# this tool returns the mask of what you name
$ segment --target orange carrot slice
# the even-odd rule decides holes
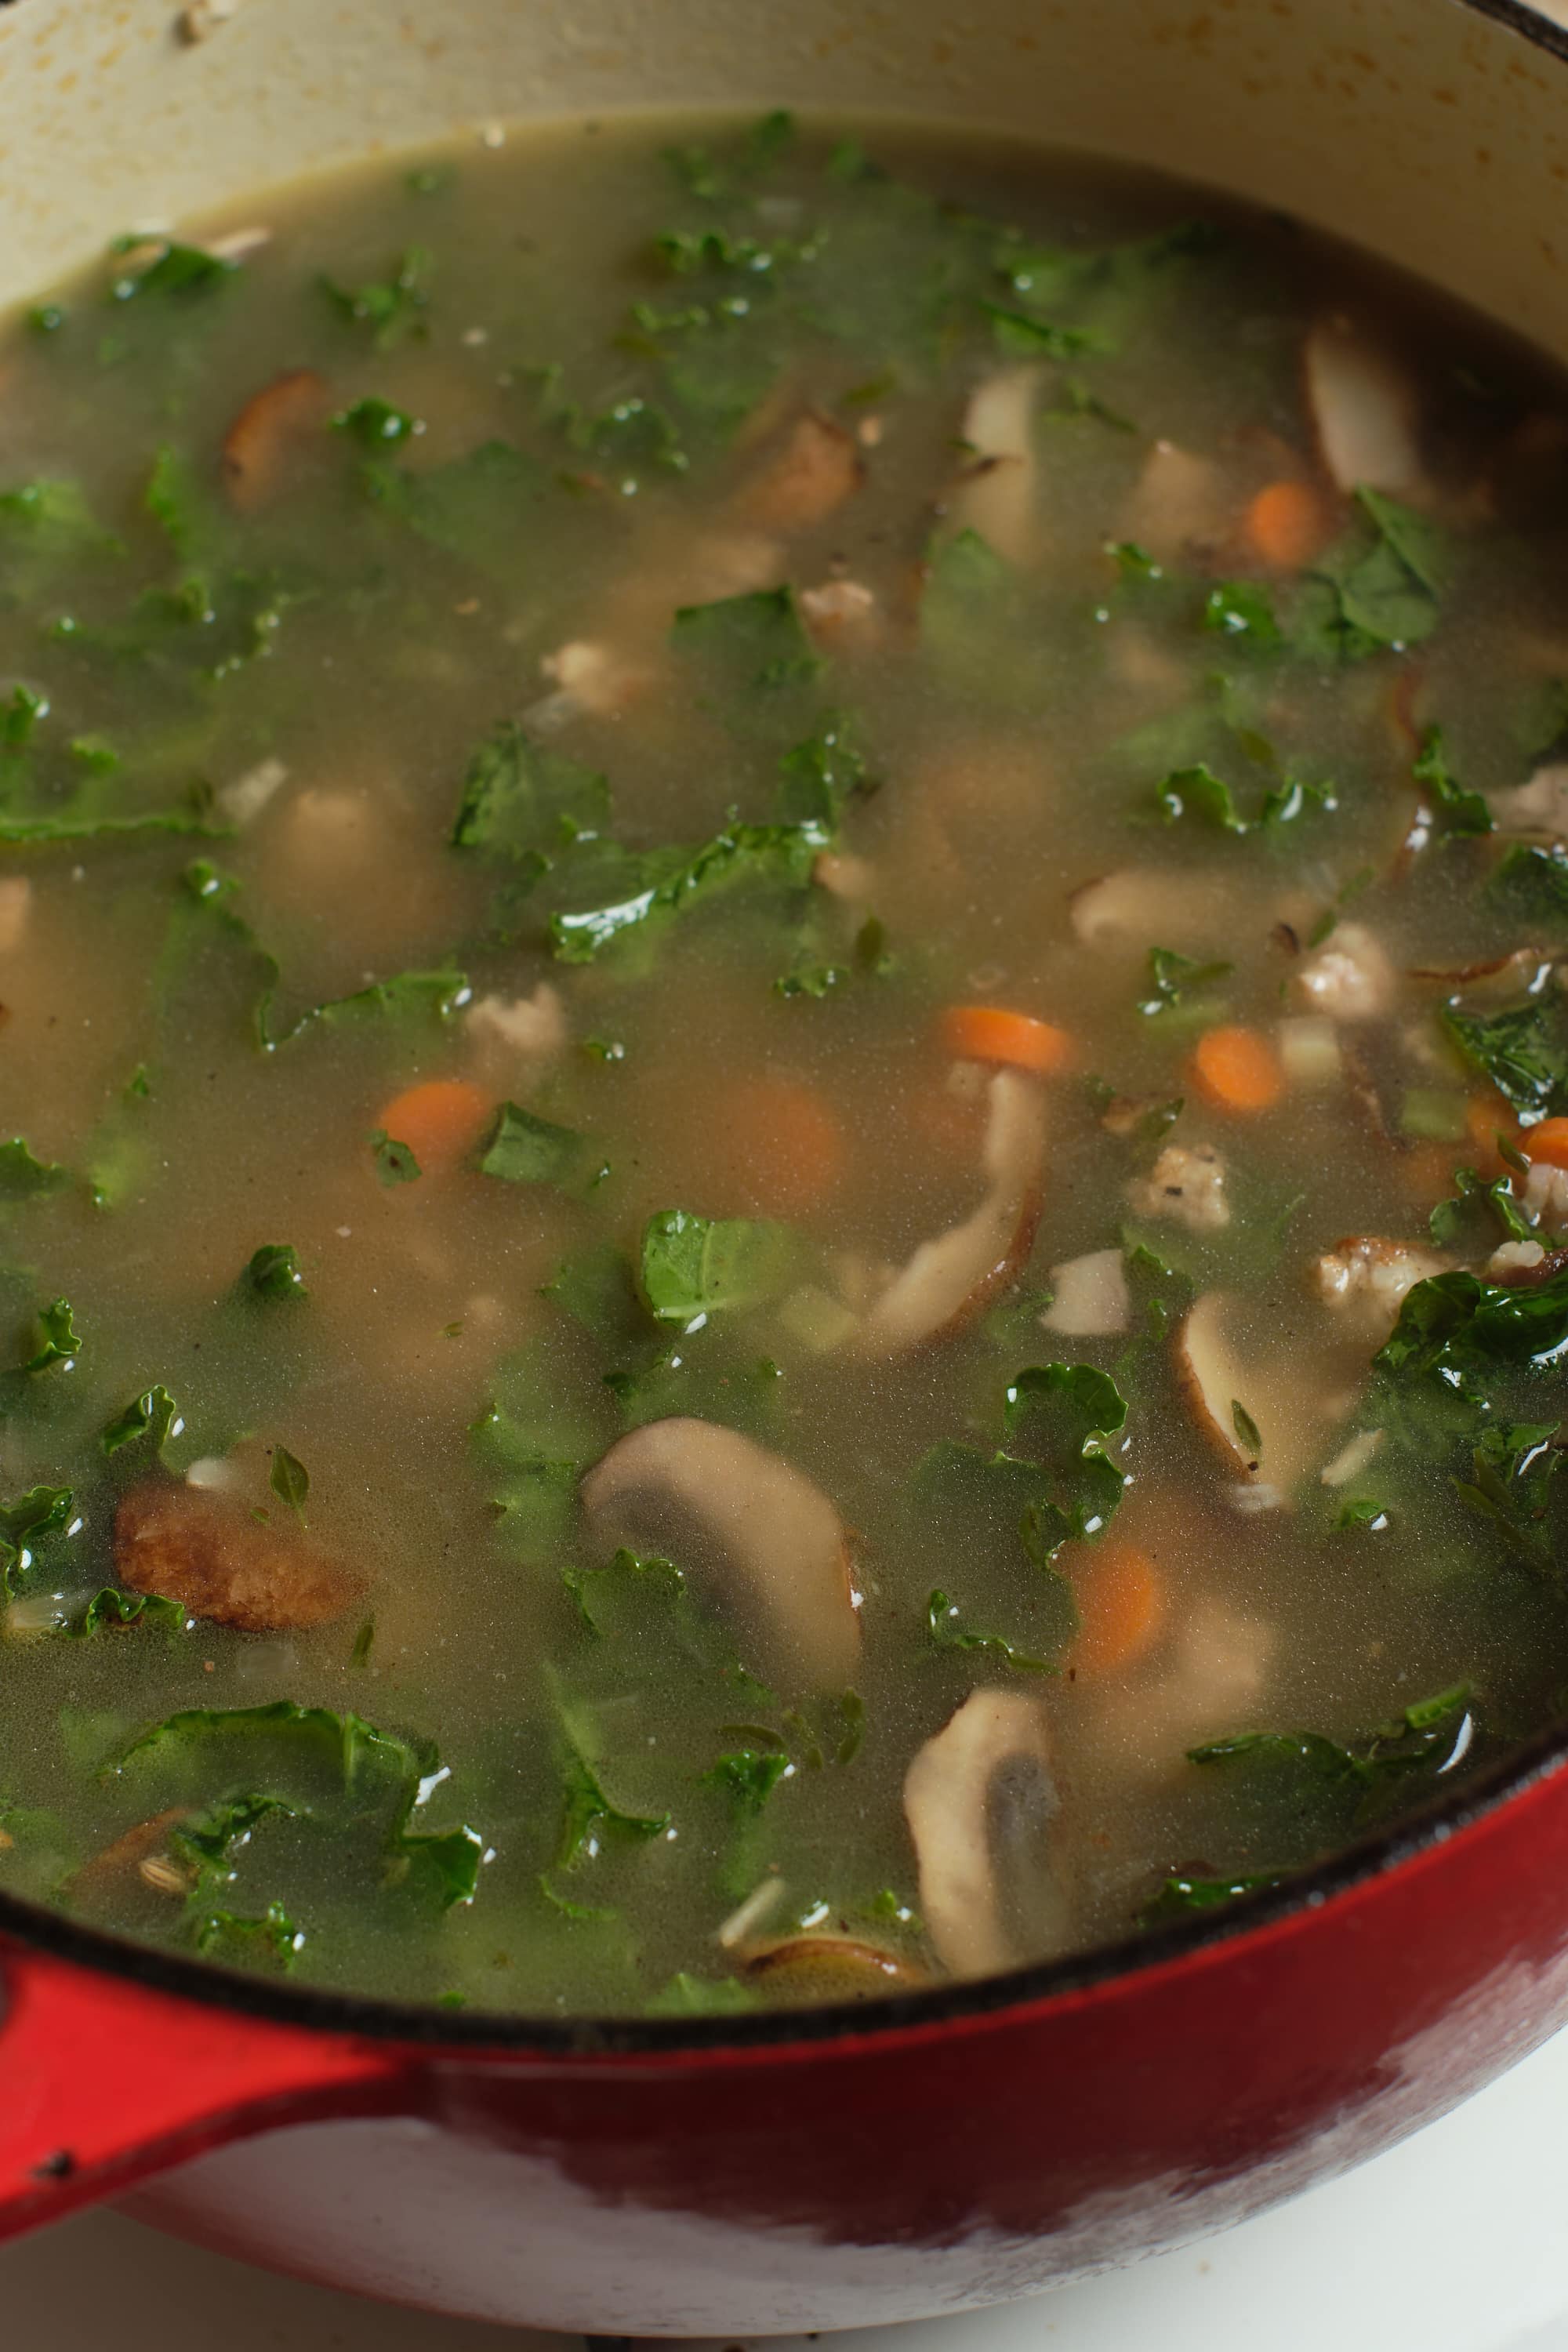
[[[1256,494],[1246,510],[1244,532],[1251,551],[1268,567],[1282,572],[1299,572],[1321,552],[1334,536],[1335,521],[1328,501],[1310,483],[1285,478],[1269,484]]]
[[[1148,1554],[1129,1543],[1105,1542],[1087,1556],[1074,1581],[1081,1629],[1068,1662],[1079,1675],[1100,1675],[1125,1669],[1149,1650],[1161,1631],[1165,1616],[1165,1594],[1157,1569]]]
[[[829,1196],[843,1179],[849,1160],[844,1130],[833,1108],[814,1087],[796,1078],[770,1074],[731,1087],[723,1103],[716,1173],[728,1177],[738,1200],[752,1211],[788,1218],[810,1211]]]
[[[1524,1156],[1532,1162],[1541,1161],[1559,1169],[1568,1169],[1568,1118],[1553,1117],[1543,1119],[1523,1133],[1518,1139]]]
[[[1269,1109],[1284,1092],[1284,1073],[1273,1048],[1260,1033],[1240,1026],[1223,1026],[1208,1031],[1200,1038],[1190,1059],[1193,1082],[1214,1108],[1249,1116]]]
[[[435,1174],[456,1169],[477,1144],[494,1108],[493,1098],[473,1084],[458,1079],[436,1079],[415,1084],[388,1103],[379,1116],[379,1125],[391,1139],[408,1145],[425,1175]]]
[[[1074,1066],[1077,1057],[1075,1043],[1066,1031],[1037,1018],[1004,1008],[989,1006],[960,1006],[948,1009],[942,1017],[941,1033],[945,1049],[957,1058],[1009,1066],[1041,1075],[1061,1073]]]

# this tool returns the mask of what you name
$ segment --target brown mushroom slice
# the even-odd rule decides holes
[[[1258,1503],[1279,1502],[1315,1457],[1332,1415],[1328,1401],[1304,1393],[1300,1349],[1279,1349],[1256,1358],[1235,1339],[1239,1303],[1226,1293],[1209,1291],[1196,1299],[1176,1333],[1174,1355],[1178,1386],[1200,1430]]]
[[[1045,1139],[1044,1094],[1037,1078],[1004,1069],[988,1080],[989,1111],[984,1157],[988,1191],[973,1214],[940,1236],[921,1245],[878,1297],[858,1328],[857,1351],[876,1356],[894,1355],[964,1327],[1018,1268],[1028,1255],[1040,1213]]]
[[[1336,315],[1318,319],[1306,338],[1303,359],[1307,402],[1324,464],[1339,489],[1348,494],[1363,487],[1405,497],[1420,496],[1429,487],[1416,439],[1417,407],[1415,385],[1392,355],[1347,316]]]
[[[259,1524],[242,1505],[215,1491],[163,1480],[149,1480],[129,1490],[119,1505],[115,1518],[114,1556],[117,1580],[129,1590],[177,1601],[196,1617],[248,1631],[294,1630],[328,1622],[341,1616],[364,1593],[365,1580],[300,1528],[275,1518]]]
[[[917,1856],[921,1910],[931,1939],[943,1964],[957,1976],[978,1978],[1068,1948],[1074,1934],[1073,1906],[1061,1864],[1058,1824],[1061,1809],[1047,1717],[1037,1697],[984,1686],[973,1692],[911,1760],[904,1780],[904,1811]]]
[[[847,1936],[804,1933],[752,1948],[742,1959],[742,1975],[771,2004],[794,2007],[857,2000],[917,1989],[930,1982],[929,1974],[910,1961],[866,1940]]]
[[[948,494],[947,519],[950,530],[970,530],[979,534],[997,552],[1014,562],[1027,563],[1039,551],[1037,508],[1038,467],[1035,452],[1034,419],[1042,375],[1038,366],[1026,364],[1002,370],[984,380],[971,396],[963,417],[963,435],[976,461]]]
[[[123,1898],[136,1881],[158,1893],[183,1895],[188,1891],[194,1873],[189,1864],[176,1861],[168,1850],[171,1832],[190,1815],[191,1807],[175,1805],[132,1826],[110,1844],[80,1864],[66,1882],[63,1892],[69,1902],[96,1906]]]
[[[279,489],[291,448],[325,425],[331,404],[331,392],[323,378],[314,370],[300,368],[280,373],[245,404],[230,425],[223,444],[223,469],[230,503],[242,514],[264,506]]]
[[[808,530],[827,519],[857,491],[864,477],[864,461],[854,436],[833,418],[811,408],[799,416],[780,444],[742,487],[735,504],[741,519],[760,530],[788,534]]]
[[[746,1435],[690,1415],[648,1423],[618,1440],[583,1479],[581,1496],[589,1542],[604,1553],[621,1548],[668,1557],[765,1645],[769,1674],[811,1689],[844,1688],[852,1681],[859,1659],[860,1633],[847,1532],[829,1498],[805,1474]]]
[[[1074,889],[1067,902],[1073,934],[1085,945],[1097,950],[1131,950],[1144,958],[1151,938],[1184,950],[1234,943],[1236,932],[1236,908],[1233,887],[1223,878],[1177,870],[1129,867],[1092,879]]]

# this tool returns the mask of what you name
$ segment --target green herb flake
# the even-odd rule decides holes
[[[296,1516],[302,1526],[306,1524],[305,1507],[310,1483],[308,1472],[296,1456],[285,1447],[279,1445],[273,1449],[269,1482],[272,1490]]]
[[[268,1301],[305,1300],[310,1296],[293,1246],[286,1244],[265,1244],[257,1249],[247,1265],[244,1285],[250,1293]]]
[[[1013,1670],[1030,1673],[1052,1673],[1057,1670],[1048,1661],[1029,1655],[1000,1633],[973,1632],[963,1625],[961,1608],[939,1587],[930,1593],[926,1607],[926,1625],[931,1642],[937,1648],[991,1656]]]
[[[579,1166],[584,1150],[583,1138],[573,1130],[542,1118],[510,1101],[501,1103],[493,1126],[476,1162],[482,1174],[508,1181],[531,1184],[564,1182]]]
[[[38,1311],[37,1321],[43,1335],[42,1344],[22,1368],[27,1374],[37,1374],[57,1364],[71,1367],[84,1344],[74,1327],[72,1307],[65,1298],[60,1297]]]
[[[423,1172],[410,1145],[391,1137],[384,1129],[375,1129],[367,1137],[373,1151],[377,1177],[384,1188],[389,1189],[418,1180]]]
[[[789,1227],[765,1221],[707,1219],[679,1210],[656,1213],[645,1226],[640,1251],[639,1279],[642,1297],[655,1319],[689,1331],[715,1316],[749,1309],[779,1297],[799,1272],[799,1247]]]

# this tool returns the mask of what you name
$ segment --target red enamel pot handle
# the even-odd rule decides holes
[[[176,2163],[271,2125],[397,2106],[406,2063],[373,2043],[247,2016],[208,2000],[185,2000],[0,1937],[0,2242],[109,2196]]]

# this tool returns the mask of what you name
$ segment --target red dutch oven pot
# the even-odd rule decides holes
[[[455,2313],[606,2334],[755,2335],[911,2317],[1007,2298],[1223,2227],[1387,2145],[1461,2099],[1568,2020],[1568,1742],[1559,1738],[1395,1837],[1369,1843],[1275,1895],[1249,1897],[1226,1922],[982,1983],[849,2008],[752,2020],[541,2027],[296,1992],[132,1948],[20,1905],[0,1900],[0,2238],[134,2188],[129,2210],[199,2242],[320,2281]]]
[[[310,2278],[456,2314],[605,2333],[745,2335],[898,2320],[1004,2299],[1219,2228],[1384,2147],[1464,2097],[1568,2019],[1568,1736],[1554,1734],[1401,1830],[1219,1917],[1078,1960],[857,2008],[721,2021],[542,2024],[355,2001],[142,1951],[17,1901],[0,1898],[0,2239],[110,2197],[171,2231]],[[1568,357],[1559,233],[1568,191],[1568,37],[1510,0],[970,0],[960,23],[921,0],[795,0],[787,11],[762,0],[581,0],[563,18],[529,0],[445,0],[439,15],[386,0],[257,0],[198,46],[175,37],[173,0],[22,0],[0,16],[0,301],[28,291],[138,217],[174,218],[312,165],[507,117],[639,104],[786,103],[947,115],[1158,163],[1295,210],[1416,267]]]

